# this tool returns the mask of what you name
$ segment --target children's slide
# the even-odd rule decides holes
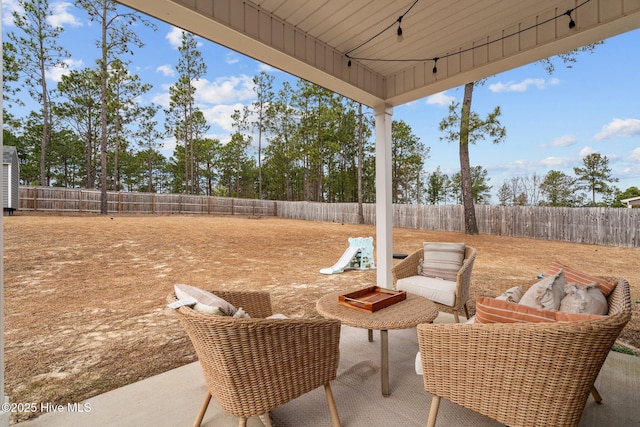
[[[333,274],[342,273],[349,264],[352,258],[353,258],[360,252],[360,248],[355,246],[349,246],[340,258],[332,267],[320,269],[320,274]]]

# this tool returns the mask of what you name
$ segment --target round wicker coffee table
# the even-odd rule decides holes
[[[405,329],[412,328],[422,323],[431,323],[438,315],[437,306],[431,301],[423,297],[408,293],[405,300],[374,312],[369,312],[345,306],[338,303],[338,295],[343,295],[344,291],[326,295],[318,300],[316,304],[316,309],[323,317],[331,319],[339,319],[345,325],[369,330],[369,341],[373,340],[372,329],[380,330],[381,342],[381,382],[382,396],[390,396],[389,387],[388,329]]]

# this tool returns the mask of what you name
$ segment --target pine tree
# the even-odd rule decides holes
[[[196,190],[196,174],[195,169],[194,142],[197,138],[198,127],[202,125],[197,120],[196,114],[198,110],[195,104],[195,89],[194,82],[202,77],[206,72],[206,66],[200,52],[197,48],[197,42],[193,34],[183,31],[181,40],[181,44],[178,48],[180,56],[176,69],[179,75],[177,82],[170,87],[170,107],[166,111],[167,117],[166,128],[175,138],[177,143],[182,143],[184,150],[184,180],[183,191],[189,194],[194,194]]]
[[[63,31],[63,27],[55,27],[50,24],[47,19],[52,14],[48,0],[17,0],[18,5],[24,12],[13,11],[13,18],[16,26],[22,34],[9,33],[8,37],[14,44],[16,51],[16,68],[24,78],[24,84],[28,89],[29,95],[41,105],[42,131],[40,149],[40,185],[49,185],[46,173],[46,166],[47,150],[51,142],[51,103],[46,77],[47,70],[52,67],[64,67],[64,59],[70,57],[69,53],[58,44],[58,37]]]
[[[124,54],[133,54],[132,45],[139,48],[144,45],[134,30],[136,23],[141,23],[147,26],[155,28],[151,22],[143,18],[135,12],[124,9],[113,0],[76,0],[77,4],[87,12],[91,21],[97,22],[100,26],[101,34],[97,44],[100,50],[100,56],[97,60],[100,80],[101,130],[100,157],[101,161],[100,174],[100,184],[101,194],[100,213],[105,216],[108,212],[107,195],[107,178],[108,170],[107,166],[109,134],[108,130],[109,120],[109,84],[110,70],[114,61],[119,61],[125,64],[129,62],[123,59]]]
[[[590,190],[592,197],[592,205],[596,207],[596,194],[601,194],[606,195],[611,194],[612,190],[608,184],[614,182],[618,182],[619,179],[611,175],[612,170],[608,165],[609,161],[606,156],[602,156],[598,153],[592,153],[583,158],[584,168],[574,167],[574,171],[578,182],[584,183],[582,187]]]

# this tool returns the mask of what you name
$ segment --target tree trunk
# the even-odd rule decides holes
[[[42,73],[42,88],[43,110],[43,125],[41,142],[40,163],[40,186],[48,186],[46,168],[46,151],[49,145],[50,135],[49,104],[46,84],[44,65],[41,67]]]
[[[87,130],[87,134],[86,151],[85,158],[87,174],[86,188],[90,189],[95,187],[95,176],[93,168],[93,151],[94,147],[92,133],[93,135],[93,129],[91,120],[88,120]]]
[[[102,29],[102,47],[101,78],[101,163],[101,194],[100,213],[106,216],[108,212],[107,191],[107,84],[108,74],[107,63],[108,59],[107,50],[107,6],[103,3]]]
[[[260,116],[259,120],[258,131],[258,188],[258,199],[263,200],[262,191],[262,179],[261,158],[261,154],[262,148],[261,150],[262,128],[262,119]],[[261,108],[260,115],[262,115],[262,106]]]
[[[148,193],[152,192],[153,184],[152,185],[153,173],[152,163],[151,156],[151,152],[150,154],[149,152],[148,157],[149,155],[147,164],[148,170]]]
[[[114,173],[113,177],[114,183],[114,190],[119,193],[120,189],[120,184],[119,161],[119,152],[120,146],[119,142],[120,130],[120,116],[118,111],[115,118],[116,121],[115,126],[115,133],[114,137],[115,141],[114,158]]]
[[[478,235],[478,231],[472,192],[471,171],[469,159],[469,126],[471,106],[474,84],[474,82],[465,84],[464,96],[461,113],[460,130],[460,148],[459,152],[461,169],[461,187],[464,210],[465,226],[465,234]]]

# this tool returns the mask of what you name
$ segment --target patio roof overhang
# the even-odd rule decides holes
[[[393,107],[623,33],[640,27],[640,0],[392,0],[117,0],[122,4],[137,10],[373,108],[376,119],[376,252],[379,286],[390,286],[392,281],[391,124]],[[401,25],[404,41],[398,41],[397,30]]]
[[[325,0],[319,1],[289,0],[118,0],[123,4],[304,79],[374,108],[381,104],[396,106],[545,58],[640,27],[640,0],[554,0],[521,1],[505,0],[351,0]],[[403,42],[397,42],[397,19],[402,16]],[[364,42],[389,27],[369,43]],[[575,22],[574,28],[568,27],[571,20]]]

